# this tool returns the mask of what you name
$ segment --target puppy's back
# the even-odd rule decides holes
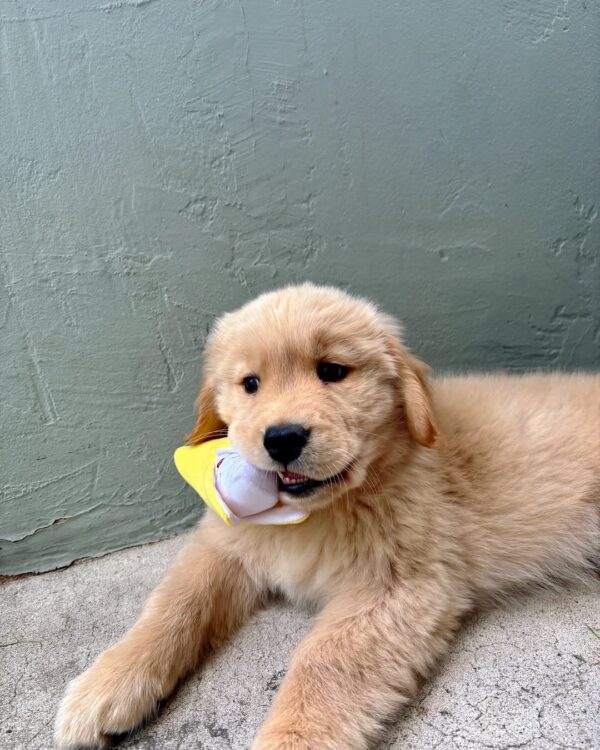
[[[518,376],[492,375],[438,378],[433,380],[432,387],[439,430],[439,465],[450,497],[462,516],[466,542],[470,548],[476,586],[493,592],[508,585],[558,576],[575,577],[597,557],[600,541],[600,375],[556,373]]]

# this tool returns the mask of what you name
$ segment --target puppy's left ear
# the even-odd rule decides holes
[[[196,401],[196,406],[197,416],[195,425],[191,433],[184,438],[187,445],[196,445],[214,439],[225,436],[227,432],[227,426],[220,417],[216,409],[214,386],[206,380],[202,385]]]
[[[394,361],[407,424],[410,435],[417,443],[425,447],[431,448],[435,446],[437,440],[438,432],[435,421],[430,387],[427,377],[430,367],[411,354],[394,335],[389,335],[388,346]]]

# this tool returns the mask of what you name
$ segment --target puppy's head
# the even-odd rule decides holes
[[[197,402],[198,416],[193,432],[186,438],[189,444],[198,444],[227,429],[234,446],[254,465],[265,470],[278,472],[281,501],[308,509],[324,506],[341,494],[366,482],[369,468],[385,454],[397,455],[399,461],[410,442],[430,447],[436,442],[436,432],[425,374],[427,367],[411,356],[399,339],[399,327],[392,318],[379,312],[373,305],[334,288],[305,284],[266,294],[218,320],[206,346],[204,379]]]

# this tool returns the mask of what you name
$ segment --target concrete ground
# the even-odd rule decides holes
[[[466,749],[470,750],[526,748],[533,750],[600,749],[600,582],[592,590],[538,594],[479,615],[465,629],[448,659],[391,731],[390,740],[379,747],[390,750]],[[144,599],[184,541],[177,539],[120,552],[99,560],[86,561],[65,570],[11,581],[0,587],[0,749],[5,750],[48,750],[52,745],[52,727],[55,709],[66,682],[89,665],[96,655],[122,635],[133,622]],[[197,675],[187,682],[156,721],[122,747],[144,750],[245,750],[266,712],[293,649],[311,625],[308,615],[279,605],[258,615]]]

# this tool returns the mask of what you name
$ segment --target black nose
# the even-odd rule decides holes
[[[269,426],[265,431],[263,442],[265,448],[271,457],[275,460],[286,466],[299,457],[308,441],[309,431],[299,424],[282,424],[278,425]]]

